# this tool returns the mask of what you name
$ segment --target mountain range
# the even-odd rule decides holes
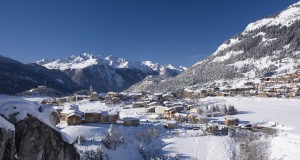
[[[73,55],[63,59],[43,60],[37,61],[36,63],[45,67],[49,69],[59,70],[63,72],[75,82],[84,88],[89,89],[91,85],[93,89],[99,92],[118,91],[122,91],[128,88],[134,84],[139,82],[149,75],[157,75],[165,77],[171,77],[177,75],[187,69],[184,67],[175,67],[171,65],[163,65],[155,63],[148,61],[141,62],[137,61],[132,62],[121,58],[117,58],[112,56],[104,57],[97,55],[92,55],[87,53],[83,53],[82,55],[76,56]]]
[[[122,91],[150,75],[155,75],[163,77],[169,77],[177,75],[187,69],[184,67],[175,67],[171,65],[163,65],[149,61],[140,62],[138,61],[133,62],[120,58],[112,57],[114,56],[103,57],[99,55],[93,55],[86,53],[75,56],[74,55],[61,59],[45,60],[45,59],[29,64],[25,64],[4,56],[0,56],[0,93],[24,95],[37,94],[44,94],[39,92],[44,90],[48,93],[60,95],[73,93],[83,89],[89,90],[91,86],[96,92]],[[50,89],[40,89],[33,92],[32,88],[36,88],[39,86],[46,86]]]

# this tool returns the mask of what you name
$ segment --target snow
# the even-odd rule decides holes
[[[218,49],[211,55],[216,55],[227,48],[229,48],[229,47],[234,45],[238,43],[240,41],[237,39],[230,39],[228,44],[226,43],[224,43],[218,47]]]
[[[163,141],[168,144],[162,150],[178,153],[185,156],[181,159],[193,159],[202,160],[217,159],[221,160],[222,159],[229,159],[232,157],[231,152],[231,146],[230,144],[232,143],[229,137],[207,136],[198,137],[183,137],[175,138],[163,139]]]
[[[27,114],[29,114],[35,117],[46,124],[51,127],[53,127],[52,123],[51,123],[49,118],[51,113],[54,112],[55,112],[53,108],[49,106],[43,105],[37,104],[39,103],[31,102],[27,101],[20,98],[15,97],[6,95],[0,95],[0,107],[1,105],[0,111],[1,115],[5,117],[4,118],[8,119],[10,115],[17,113],[16,118],[17,122],[18,121],[22,120],[27,117]],[[39,112],[39,107],[42,106],[42,112]]]
[[[174,67],[174,66],[170,64],[166,65],[161,65],[157,63],[153,63],[152,61],[146,61],[142,62],[142,64],[150,68],[154,71],[158,72],[160,75],[164,75],[166,73],[166,69],[169,69],[174,71],[178,73],[185,71],[188,68],[184,67],[180,66],[181,67]]]
[[[116,111],[120,108],[117,106],[109,106],[106,104],[102,102],[97,101],[93,102],[91,102],[88,100],[84,100],[80,101],[72,103],[66,103],[63,105],[67,108],[66,109],[71,106],[77,106],[75,107],[76,109],[78,106],[78,110],[81,112],[92,112],[101,113],[103,111]],[[72,108],[74,107],[70,107]]]
[[[296,135],[286,134],[282,133],[278,136],[273,138],[273,139],[271,142],[271,148],[272,152],[271,157],[273,159],[281,159],[294,160],[299,159],[300,153],[300,136]]]
[[[186,130],[181,128],[173,130],[165,130],[162,125],[168,121],[154,120],[147,122],[148,118],[158,118],[152,114],[145,113],[144,108],[131,108],[131,104],[125,107],[130,109],[124,109],[120,106],[110,105],[100,102],[83,101],[75,102],[78,106],[79,110],[87,112],[91,111],[114,110],[119,110],[121,119],[127,117],[138,118],[142,120],[140,126],[134,127],[127,127],[120,125],[113,125],[114,130],[125,138],[126,144],[119,147],[115,150],[109,150],[104,147],[103,148],[111,159],[137,159],[142,159],[138,151],[138,147],[140,143],[136,138],[136,133],[146,130],[150,126],[157,126],[162,134],[159,138],[155,138],[150,144],[143,144],[143,146],[148,147],[148,151],[155,152],[157,148],[165,155],[175,155],[179,153],[182,159],[198,159],[202,160],[211,159],[232,159],[236,151],[236,145],[232,139],[226,136],[201,136],[201,130]],[[300,156],[300,122],[300,107],[299,109],[300,99],[259,98],[257,97],[209,97],[200,99],[199,100],[200,107],[205,105],[220,104],[234,105],[240,113],[234,116],[239,119],[242,123],[263,124],[273,123],[279,131],[278,135],[271,139],[271,158],[282,159],[284,160],[295,159]],[[57,127],[64,133],[69,136],[65,138],[72,142],[77,136],[84,135],[89,141],[81,145],[75,145],[79,150],[94,149],[101,144],[101,140],[108,132],[109,124],[90,123],[74,126],[67,126],[65,122],[61,122]],[[249,80],[239,80],[236,86],[241,86]],[[225,117],[212,117],[217,121],[223,121]],[[89,143],[91,139],[96,139],[96,144]],[[257,82],[257,79],[252,80]]]
[[[255,30],[264,26],[271,26],[278,25],[287,26],[287,27],[297,20],[300,20],[300,9],[299,2],[290,6],[285,10],[281,12],[274,18],[265,18],[261,20],[251,23],[248,25],[243,33],[243,34],[247,34],[247,32],[254,30]]]
[[[212,62],[221,62],[226,60],[235,56],[243,53],[243,51],[230,51],[225,54],[226,55],[220,56],[218,57],[213,60]]]
[[[250,98],[240,97],[210,97],[200,100],[204,103],[211,103],[209,102],[218,103],[222,103],[234,105],[238,110],[240,114],[234,116],[238,118],[242,121],[248,121],[253,124],[258,123],[273,121],[279,124],[277,128],[281,130],[280,134],[272,140],[271,147],[271,158],[291,160],[296,159],[300,156],[300,115],[299,117],[300,111],[299,105],[300,103],[300,99],[289,99],[267,98],[260,98],[254,97]],[[219,117],[218,120],[222,120],[223,117]]]
[[[9,122],[1,116],[0,117],[0,128],[7,129],[5,130],[10,130],[14,131],[15,129],[14,125]]]
[[[254,69],[261,70],[271,67],[269,66],[274,66],[278,67],[275,71],[279,74],[287,72],[292,72],[296,70],[295,68],[300,62],[299,60],[295,60],[291,58],[286,58],[274,61],[272,61],[272,58],[274,58],[277,56],[275,50],[274,55],[275,56],[269,57],[271,56],[266,56],[259,59],[255,60],[251,58],[242,61],[238,61],[232,64],[229,64],[239,69],[247,65],[251,65],[255,68],[247,73],[244,73],[245,76],[250,78],[254,78],[256,76],[254,72],[256,70]]]

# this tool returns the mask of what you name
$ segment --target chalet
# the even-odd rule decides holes
[[[126,126],[138,126],[140,124],[140,120],[137,118],[129,117],[125,117],[127,118],[123,118],[122,122],[123,120],[123,125]]]
[[[228,117],[229,118],[225,118],[224,123],[225,125],[230,126],[234,125],[238,125],[239,121],[239,119],[238,118]]]
[[[72,105],[64,106],[64,108],[60,113],[62,121],[63,120],[67,121],[67,117],[70,115],[71,115],[75,114],[76,116],[83,117],[83,112],[80,111],[77,105],[73,104]]]
[[[67,115],[65,119],[68,125],[78,125],[82,123],[82,119],[81,115],[76,114],[74,113]]]
[[[84,115],[86,124],[87,123],[100,123],[101,121],[101,111],[100,113],[98,112],[85,112]]]
[[[102,111],[101,114],[101,123],[116,123],[116,122],[119,118],[119,112],[111,111]]]

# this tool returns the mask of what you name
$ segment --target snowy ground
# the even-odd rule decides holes
[[[233,140],[226,136],[201,136],[200,130],[190,130],[184,129],[168,130],[163,128],[162,124],[158,121],[154,123],[143,121],[141,125],[137,127],[128,127],[117,125],[113,125],[114,130],[119,134],[125,138],[125,144],[119,147],[115,150],[109,150],[101,146],[111,159],[143,159],[138,151],[141,140],[144,144],[146,150],[154,154],[173,155],[179,154],[181,159],[195,159],[202,160],[215,159],[220,160],[233,158],[236,149]],[[300,106],[300,99],[294,99],[260,98],[228,97],[210,97],[199,100],[203,105],[217,103],[234,105],[239,110],[239,114],[233,117],[238,117],[243,123],[256,123],[269,122],[276,123],[279,130],[278,136],[272,138],[271,145],[271,159],[297,160],[300,155]],[[101,144],[100,140],[108,133],[109,124],[87,124],[75,126],[68,126],[63,122],[58,125],[60,130],[75,139],[78,135],[84,135],[88,141],[80,145],[76,145],[80,151],[98,148]],[[91,110],[95,111],[99,110],[112,108],[120,110],[121,117],[137,117],[143,119],[147,119],[147,115],[142,108],[136,108],[124,109],[119,106],[108,106],[100,102],[90,102],[87,101],[78,103],[80,110],[84,111]],[[160,134],[158,138],[153,138],[148,139],[143,135],[145,139],[138,138],[139,133],[146,133],[150,127],[154,127],[159,130]],[[219,121],[224,120],[224,117],[214,117],[210,120],[215,120]],[[95,138],[95,145],[90,142],[91,138]]]
[[[298,99],[259,98],[255,97],[251,98],[239,97],[212,97],[214,98],[209,97],[202,100],[200,100],[204,103],[213,102],[219,103],[220,102],[233,105],[239,110],[240,114],[236,115],[241,121],[248,121],[252,123],[256,123],[272,121],[278,123],[277,127],[280,131],[279,136],[272,139],[271,146],[272,153],[271,154],[271,158],[278,159],[297,160],[300,156],[300,100]],[[218,118],[222,120],[223,116]]]

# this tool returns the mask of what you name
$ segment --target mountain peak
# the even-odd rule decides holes
[[[73,55],[66,58],[61,59],[47,60],[43,59],[36,62],[38,64],[50,69],[58,69],[62,70],[75,69],[82,69],[90,66],[102,64],[107,65],[113,68],[117,69],[126,68],[139,70],[146,73],[156,72],[160,74],[160,75],[164,75],[165,74],[164,70],[170,70],[167,72],[176,72],[171,74],[173,75],[177,74],[185,70],[181,67],[175,67],[172,65],[161,65],[157,63],[153,63],[152,61],[146,61],[142,62],[136,61],[129,61],[125,59],[121,58],[113,57],[115,56],[110,55],[104,58],[99,55],[94,55],[87,53],[83,53],[78,56]]]
[[[287,26],[287,27],[291,25],[294,22],[298,20],[300,20],[300,2],[298,2],[291,5],[286,9],[282,11],[278,14],[275,14],[274,16],[262,19],[249,24],[246,28],[243,34],[246,34],[252,31],[260,28],[266,26]]]

